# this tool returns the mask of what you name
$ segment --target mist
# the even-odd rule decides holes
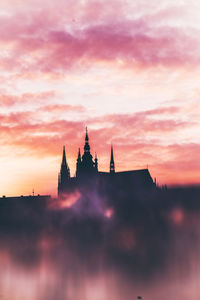
[[[62,199],[42,199],[38,198],[0,199],[0,285],[1,299],[35,299],[39,300],[68,299],[78,300],[137,299],[138,295],[147,300],[164,299],[198,300],[200,295],[198,289],[200,262],[200,237],[199,233],[200,223],[200,188],[196,187],[186,188],[173,188],[165,190],[159,189],[151,193],[130,194],[127,190],[123,193],[106,190],[104,193],[99,193],[95,186],[90,189],[78,190],[65,195]]]

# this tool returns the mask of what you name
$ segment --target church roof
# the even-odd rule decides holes
[[[137,175],[142,176],[148,176],[152,177],[151,176],[148,169],[141,169],[137,170],[133,170],[127,171],[116,172],[116,176],[117,175],[121,176],[119,175],[132,176],[139,176]]]
[[[140,169],[138,170],[124,171],[113,173],[115,174],[111,177],[117,185],[118,186],[124,185],[127,186],[133,185],[136,186],[152,186],[153,182],[153,180],[150,174],[148,169]],[[104,172],[99,172],[99,174],[102,178],[106,178],[110,177],[111,176],[108,176],[112,174]]]

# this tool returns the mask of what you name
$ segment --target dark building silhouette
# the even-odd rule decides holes
[[[115,167],[114,158],[113,151],[113,147],[111,144],[111,152],[110,167],[110,173],[113,173],[111,174],[115,173]]]
[[[4,195],[5,196],[0,197],[0,204],[5,203],[13,202],[18,201],[27,201],[28,199],[29,203],[31,202],[38,203],[43,201],[44,202],[50,201],[52,199],[50,195],[41,195],[37,194],[39,195],[30,195],[12,196],[8,196],[8,197]]]
[[[70,171],[69,167],[67,163],[66,156],[65,147],[63,147],[63,153],[61,167],[58,177],[58,195],[61,196],[78,188],[85,187],[90,188],[96,184],[101,190],[109,188],[126,189],[127,191],[134,190],[148,190],[153,188],[157,185],[153,181],[148,169],[135,170],[131,171],[115,172],[115,167],[113,145],[111,145],[110,164],[110,168],[109,172],[102,172],[98,170],[98,160],[96,152],[95,154],[95,158],[91,155],[90,150],[88,131],[86,126],[85,144],[84,147],[84,152],[82,157],[80,147],[78,153],[76,164],[76,173],[75,177],[70,177]]]
[[[70,170],[67,163],[66,159],[65,146],[63,148],[63,155],[62,160],[61,167],[58,180],[58,186],[59,190],[65,189],[63,188],[67,186],[68,186],[70,178]]]

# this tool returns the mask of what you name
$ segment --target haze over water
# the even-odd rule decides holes
[[[178,185],[198,185],[200,176],[200,154],[199,132],[200,90],[199,86],[200,66],[200,2],[195,0],[108,0],[61,0],[57,1],[37,0],[0,0],[0,13],[0,195],[29,195],[34,188],[36,193],[57,195],[57,176],[59,171],[63,145],[66,145],[66,154],[71,173],[74,175],[78,148],[83,146],[85,125],[89,130],[91,154],[98,153],[99,171],[109,171],[110,145],[114,144],[116,171],[142,169],[149,165],[151,175],[159,184]],[[10,201],[0,198],[0,300],[107,300],[136,299],[139,295],[145,300],[199,300],[200,270],[200,219],[199,190],[195,188],[134,200],[125,193],[120,199],[101,198],[95,192],[91,195],[75,195],[61,203],[54,202]]]
[[[0,285],[1,299],[19,300],[49,300],[53,299],[66,300],[106,300],[137,299],[138,295],[148,300],[176,300],[198,300],[200,296],[199,288],[200,278],[200,238],[199,231],[200,219],[199,192],[197,188],[193,193],[189,191],[192,198],[188,200],[188,192],[182,191],[175,193],[170,191],[167,195],[141,201],[125,198],[122,202],[116,199],[106,203],[99,196],[92,193],[92,197],[79,195],[76,202],[69,208],[65,208],[69,198],[63,201],[53,200],[44,204],[25,199],[15,203],[12,211],[11,203],[6,205],[1,203],[0,242]],[[172,198],[176,195],[176,199]]]

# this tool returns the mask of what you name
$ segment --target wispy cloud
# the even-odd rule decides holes
[[[102,62],[114,62],[127,68],[132,68],[135,66],[142,68],[160,66],[167,67],[187,66],[189,65],[194,66],[200,62],[200,42],[197,33],[192,31],[192,29],[184,30],[176,26],[168,25],[163,25],[161,21],[161,16],[170,14],[169,10],[157,13],[152,17],[139,17],[131,19],[128,15],[128,11],[123,10],[124,6],[119,2],[121,8],[123,12],[121,16],[115,15],[118,7],[114,4],[108,7],[100,2],[88,3],[84,7],[78,2],[74,4],[70,2],[64,6],[63,2],[55,12],[45,7],[30,14],[26,15],[22,18],[20,13],[9,16],[1,16],[0,21],[0,42],[2,46],[6,47],[6,51],[2,53],[0,62],[3,69],[24,72],[64,72],[69,69],[84,67],[88,67],[95,63]],[[76,12],[79,8],[78,3],[83,10],[84,14],[76,19]],[[69,14],[61,14],[60,7]],[[70,16],[69,11],[73,14]]]
[[[77,148],[82,144],[84,137],[84,128],[88,124],[91,141],[91,149],[98,151],[100,168],[107,169],[109,161],[109,149],[111,140],[115,146],[118,169],[138,168],[151,164],[153,174],[159,177],[162,182],[197,182],[199,175],[197,158],[199,154],[198,132],[200,127],[198,113],[199,109],[200,25],[198,13],[199,4],[195,1],[183,1],[177,5],[171,0],[164,3],[154,0],[150,2],[137,0],[133,1],[110,0],[109,4],[104,1],[82,1],[62,0],[55,2],[32,0],[2,0],[0,16],[0,135],[1,154],[10,162],[9,153],[13,153],[13,146],[19,155],[30,153],[33,161],[46,157],[58,160],[63,143],[68,145],[68,156],[72,169],[77,153]],[[51,171],[56,174],[57,170],[54,164]],[[22,178],[26,178],[26,173],[22,171]],[[181,174],[176,171],[181,169],[185,170]]]

